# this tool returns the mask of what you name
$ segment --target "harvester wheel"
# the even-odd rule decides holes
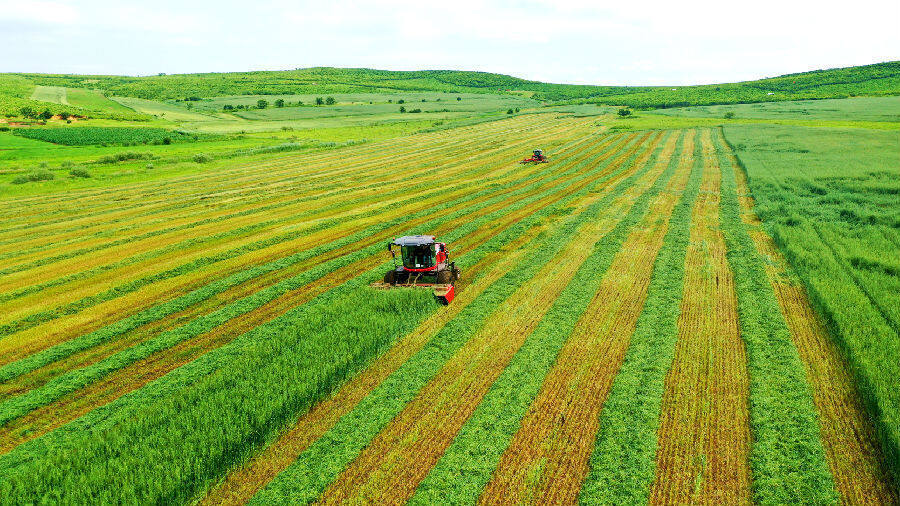
[[[396,283],[395,276],[395,272],[394,270],[390,270],[385,274],[384,281],[386,284],[395,285]]]
[[[452,279],[454,281],[458,281],[460,277],[460,269],[456,267],[455,263],[454,262],[451,269]]]
[[[437,284],[450,284],[452,281],[452,273],[448,270],[444,270],[437,273]]]

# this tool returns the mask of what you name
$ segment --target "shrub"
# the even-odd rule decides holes
[[[618,111],[618,115],[621,117],[625,117],[631,115],[632,113],[633,112],[629,109],[625,108],[620,108]]]
[[[162,140],[162,144],[166,145],[170,145],[172,143],[172,139],[169,137],[164,137]]]
[[[73,167],[73,162],[69,160],[65,160],[67,161],[63,161],[60,165],[60,168],[65,169],[69,169]]]
[[[10,130],[11,129],[7,126],[0,126],[0,132],[5,132]]]
[[[29,182],[47,181],[52,180],[55,178],[54,174],[46,170],[36,170],[24,175],[16,176],[12,181],[13,184],[21,184]]]
[[[730,111],[726,113],[725,112],[724,117],[726,119],[732,119],[735,117],[735,113]]]
[[[233,110],[234,108],[234,106],[230,104],[226,104],[224,105],[223,106],[223,110]]]
[[[92,176],[91,175],[86,169],[82,168],[73,168],[69,173],[70,175],[74,177],[85,178],[89,178]]]
[[[323,105],[324,103],[324,99],[321,97],[316,97],[315,102],[317,106]]]
[[[282,99],[276,99],[274,103],[276,107],[280,108],[284,107],[285,103],[286,102]]]
[[[461,101],[461,97],[457,96],[456,99],[457,101]]]
[[[103,156],[97,159],[95,163],[103,164],[107,164],[130,160],[147,159],[151,158],[152,155],[148,153],[142,153],[136,152],[124,151],[117,153]]]
[[[515,112],[511,108],[507,110],[507,114],[511,115]]]
[[[400,114],[401,113],[405,113],[406,111],[406,110],[405,106],[401,106],[399,109]]]
[[[19,111],[22,116],[26,118],[31,118],[35,117],[35,115],[34,110],[30,107],[21,107]]]
[[[203,153],[197,153],[193,155],[192,160],[197,163],[206,163],[212,161],[212,157],[210,155]]]
[[[333,105],[337,102],[336,101],[333,96],[330,96],[325,99],[325,104],[328,105]]]
[[[257,101],[257,108],[259,109],[263,109],[267,108],[268,104],[267,100],[261,99]]]
[[[405,100],[404,99],[400,99],[396,102],[399,104],[401,104],[405,103]]]
[[[150,170],[154,169],[154,165],[152,162],[148,162],[145,166],[145,169]]]
[[[421,109],[417,108],[409,111],[409,113],[421,113],[422,111]]]

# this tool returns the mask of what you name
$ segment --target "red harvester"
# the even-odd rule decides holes
[[[388,271],[385,275],[383,283],[374,283],[372,287],[388,289],[400,286],[427,287],[433,288],[435,298],[444,305],[451,302],[455,296],[454,282],[460,278],[460,270],[456,267],[454,262],[449,262],[448,251],[445,243],[436,242],[434,236],[416,235],[396,238],[386,246],[394,261],[394,268]],[[396,262],[396,254],[392,247],[397,245],[400,249],[402,264],[398,266]]]
[[[535,149],[531,158],[524,159],[519,162],[523,164],[528,163],[547,163],[548,158],[543,155],[543,151],[540,149]]]

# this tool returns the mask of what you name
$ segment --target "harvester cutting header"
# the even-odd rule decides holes
[[[388,271],[385,275],[383,283],[374,283],[374,287],[387,289],[400,286],[413,287],[426,287],[433,288],[436,299],[443,304],[447,304],[452,301],[455,296],[454,282],[460,278],[460,271],[453,262],[449,262],[449,252],[445,243],[437,242],[435,236],[421,235],[399,237],[388,243],[387,248],[391,254],[394,262],[394,268]],[[401,259],[401,265],[397,265],[395,246],[399,247]]]

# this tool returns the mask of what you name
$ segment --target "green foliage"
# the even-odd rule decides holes
[[[78,146],[85,145],[121,145],[125,146],[143,144],[169,144],[173,142],[192,142],[202,139],[216,138],[208,134],[195,134],[182,131],[173,131],[160,128],[125,127],[79,127],[29,128],[18,128],[13,131],[16,135],[57,144]]]
[[[892,132],[772,126],[729,126],[724,131],[730,142],[744,146],[738,155],[747,173],[759,216],[804,283],[815,307],[825,318],[829,329],[845,356],[872,417],[890,468],[898,475],[900,468],[900,390],[896,387],[900,372],[900,280],[897,254],[900,220],[897,133]]]
[[[746,346],[749,383],[749,404],[750,426],[753,437],[750,452],[754,499],[761,504],[786,504],[803,502],[821,504],[837,502],[837,494],[822,444],[812,393],[806,379],[806,371],[790,334],[765,270],[766,261],[759,253],[740,217],[740,205],[737,194],[735,170],[720,150],[722,170],[721,224],[727,250],[727,257],[734,276],[741,336]],[[723,141],[720,134],[716,136],[720,146]]]
[[[324,104],[324,99],[321,97],[316,97],[315,102],[317,106],[320,106]]]
[[[55,176],[52,172],[45,170],[35,170],[26,174],[17,176],[11,181],[14,184],[22,184],[30,182],[36,182],[53,180]]]
[[[85,178],[89,178],[92,176],[91,175],[86,169],[82,168],[73,168],[69,173],[70,175],[74,177]]]
[[[620,108],[617,113],[620,117],[624,117],[628,116],[632,114],[632,110],[625,108]]]
[[[325,105],[334,105],[336,102],[335,98],[331,96],[328,96],[325,100]]]
[[[257,102],[257,108],[260,109],[264,109],[268,107],[268,101],[267,101],[263,99],[259,99]]]
[[[212,157],[210,155],[203,153],[197,153],[192,156],[192,160],[197,163],[206,163],[212,161]]]
[[[153,155],[149,153],[145,153],[129,151],[124,151],[108,155],[105,155],[97,159],[94,163],[103,164],[108,164],[131,160],[147,159],[152,158]]]
[[[275,100],[274,104],[275,104],[276,107],[280,108],[285,106],[285,102],[284,100],[279,98],[280,99]]]

